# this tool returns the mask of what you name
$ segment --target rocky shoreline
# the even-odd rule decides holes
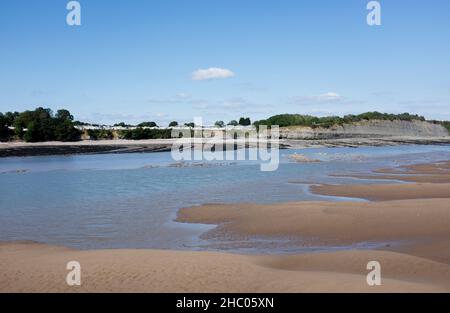
[[[112,143],[92,144],[85,144],[81,143],[73,143],[69,144],[63,143],[60,144],[56,143],[37,145],[19,144],[4,146],[0,144],[0,158],[11,157],[45,156],[58,155],[68,155],[91,154],[109,154],[128,153],[163,152],[171,150],[171,144],[160,144],[156,143],[152,144],[116,144]]]
[[[333,139],[311,140],[282,140],[281,142],[285,143],[289,148],[296,149],[315,147],[319,148],[322,147],[350,147],[355,148],[363,146],[376,147],[403,145],[450,145],[450,136],[442,137],[421,137],[399,136],[397,137],[384,137],[362,138],[351,138]]]
[[[43,156],[58,155],[93,154],[132,153],[166,152],[170,151],[174,140],[141,140],[143,141],[121,140],[85,141],[70,143],[64,142],[24,143],[20,142],[8,143],[0,143],[0,158],[9,157]],[[450,136],[442,137],[402,137],[353,138],[333,139],[311,140],[280,139],[280,149],[292,149],[330,147],[351,147],[356,148],[362,146],[374,146],[415,145],[450,145]]]

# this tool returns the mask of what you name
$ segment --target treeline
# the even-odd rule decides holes
[[[148,139],[170,139],[171,137],[171,129],[154,129],[138,127],[138,128],[127,130],[122,130],[118,132],[120,140],[121,139],[137,140]]]
[[[226,125],[231,126],[251,126],[251,119],[247,117],[242,117],[238,120],[232,120],[226,124],[224,121],[216,121],[214,126],[221,128],[225,127]],[[154,122],[143,122],[136,125],[128,124],[124,122],[120,122],[113,125],[113,127],[118,127],[129,128],[133,127],[142,128],[158,128],[159,126]],[[177,121],[171,121],[168,126],[169,128],[181,126]],[[193,128],[197,125],[191,122],[189,122],[182,124],[186,127],[190,127]],[[79,126],[85,125],[89,125],[81,122],[76,122]]]
[[[59,141],[80,141],[83,133],[74,126],[99,126],[76,121],[68,110],[63,109],[59,110],[54,114],[51,109],[39,107],[33,111],[0,113],[0,141],[21,140],[28,142]],[[368,112],[357,115],[319,117],[297,114],[288,114],[276,115],[264,120],[257,121],[253,123],[257,128],[261,125],[286,127],[291,126],[308,126],[314,128],[320,127],[327,128],[337,125],[349,124],[361,121],[378,120],[425,121],[424,117],[407,113],[399,114],[391,114],[376,112]],[[113,125],[125,127],[138,127],[133,129],[112,130],[108,129],[89,129],[84,132],[91,140],[110,139],[114,138],[135,140],[146,139],[166,139],[171,138],[171,128],[179,126],[178,122],[174,121],[169,124],[169,128],[160,129],[155,122],[144,122],[135,126],[126,124],[123,122]],[[226,124],[222,121],[216,121],[215,126],[221,128],[227,126],[251,126],[251,120],[247,117],[242,117],[238,120],[233,120]],[[450,132],[450,121],[431,121],[430,122],[442,125]],[[184,126],[194,128],[195,123],[185,123]]]
[[[412,115],[408,113],[398,114],[391,114],[376,112],[369,112],[357,115],[347,115],[343,117],[336,116],[318,117],[308,115],[292,114],[275,115],[265,120],[255,121],[254,126],[266,125],[268,126],[277,125],[281,127],[296,126],[308,126],[314,128],[320,127],[329,128],[333,126],[353,123],[361,121],[374,120],[387,120],[392,121],[396,120],[409,121],[417,120],[421,121],[425,121],[424,117],[417,115]]]
[[[45,109],[40,107],[32,111],[26,111],[21,113],[15,112],[0,113],[0,138],[3,142],[15,139],[23,140],[27,142],[58,141],[78,141],[81,137],[81,132],[74,128],[73,117],[68,110],[63,109],[54,114],[51,109]]]

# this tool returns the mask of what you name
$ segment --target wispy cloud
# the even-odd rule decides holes
[[[247,82],[243,83],[235,84],[235,87],[240,90],[239,91],[247,93],[256,93],[267,92],[268,90],[269,89],[265,86],[256,85],[256,84],[250,82]]]
[[[328,92],[323,94],[311,96],[300,96],[292,97],[290,102],[294,104],[301,105],[308,105],[323,104],[342,101],[343,97],[337,93],[333,92]]]
[[[192,80],[197,81],[209,80],[216,79],[221,79],[233,77],[235,76],[235,73],[228,69],[219,68],[211,67],[213,68],[203,69],[199,69],[193,72],[192,72],[191,76]]]
[[[208,101],[203,99],[197,99],[190,101],[190,105],[191,104],[193,109],[198,109],[202,110],[206,109],[210,107],[210,105]]]
[[[250,103],[245,99],[240,97],[236,97],[234,98],[228,99],[219,104],[219,107],[227,109],[232,109],[249,107],[254,105]]]
[[[186,99],[190,98],[190,95],[186,93],[182,92],[180,93],[179,93],[175,96],[179,99]]]
[[[262,116],[267,117],[266,115],[272,113],[271,106],[267,104],[261,103],[256,103],[240,97],[235,97],[224,100],[205,102],[198,105],[193,106],[194,109],[199,109],[202,113],[207,115],[212,114],[217,114],[225,116],[246,115],[258,115]]]

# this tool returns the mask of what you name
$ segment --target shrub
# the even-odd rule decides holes
[[[119,132],[119,137],[122,139],[138,140],[149,139],[167,139],[171,138],[171,129],[156,129],[142,128],[141,127],[131,130],[123,130]]]
[[[111,130],[99,129],[91,129],[87,130],[87,134],[88,134],[91,140],[106,140],[113,139],[114,137],[114,135],[112,131]]]

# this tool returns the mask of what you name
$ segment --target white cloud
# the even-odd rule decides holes
[[[342,97],[338,94],[333,92],[329,92],[318,96],[316,96],[317,100],[328,101],[334,101],[342,99],[340,98]]]
[[[191,76],[194,81],[210,80],[215,79],[220,79],[229,78],[235,76],[235,74],[231,71],[227,69],[219,68],[210,68],[206,69],[200,69],[193,72]]]

